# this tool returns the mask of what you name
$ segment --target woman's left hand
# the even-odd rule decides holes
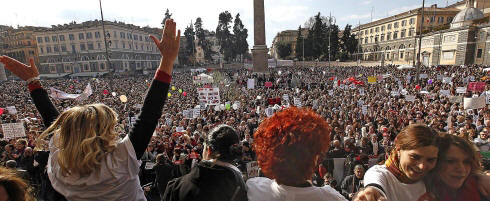
[[[31,57],[29,60],[31,66],[30,67],[10,57],[6,56],[0,56],[0,62],[4,64],[6,69],[7,69],[21,79],[25,81],[29,80],[29,79],[37,77],[39,74],[38,70],[35,64],[33,59]]]

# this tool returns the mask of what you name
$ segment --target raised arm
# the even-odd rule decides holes
[[[7,69],[21,79],[27,82],[30,93],[36,107],[43,119],[45,126],[49,127],[59,114],[55,107],[50,100],[47,91],[42,88],[39,78],[39,73],[37,68],[32,57],[29,61],[31,66],[28,66],[14,59],[7,56],[0,56],[0,62],[4,64],[6,69]]]
[[[141,112],[138,116],[136,121],[129,133],[129,138],[136,152],[137,159],[141,158],[150,141],[152,135],[162,114],[163,107],[166,100],[173,69],[173,64],[178,54],[180,39],[180,29],[176,36],[176,23],[172,19],[165,21],[165,28],[162,34],[162,39],[160,40],[153,36],[150,37],[158,48],[162,56],[159,68],[157,70],[153,81],[146,95]]]

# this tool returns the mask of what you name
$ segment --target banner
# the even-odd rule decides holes
[[[247,89],[254,89],[255,83],[254,79],[248,79],[247,84]]]
[[[216,105],[220,104],[220,99],[219,88],[198,88],[197,90],[198,94],[198,98],[200,103],[205,103],[206,106],[211,105]]]
[[[282,97],[282,98],[285,102],[289,103],[289,95],[288,94],[284,94]]]
[[[17,114],[17,110],[16,110],[15,106],[8,106],[7,108],[6,106],[6,111],[7,109],[8,113],[14,115],[12,114]]]
[[[369,76],[368,79],[368,83],[371,84],[375,84],[377,82],[377,78],[374,76]]]
[[[55,99],[76,99],[80,101],[87,99],[93,92],[91,87],[90,83],[89,83],[84,90],[85,91],[81,94],[69,94],[63,91],[57,89],[53,87],[50,88],[51,93],[50,94],[51,97]]]
[[[426,74],[421,74],[420,73],[419,78],[422,79],[428,78],[428,75]]]
[[[452,83],[452,79],[454,78],[450,77],[443,77],[443,78],[442,82],[447,84]]]
[[[272,82],[265,82],[265,87],[269,88],[272,87]]]
[[[23,123],[5,123],[7,124],[2,124],[2,126],[4,137],[3,139],[7,139],[7,140],[16,138],[21,137],[26,137],[25,130]]]
[[[440,92],[440,95],[445,96],[450,96],[450,91],[448,90],[440,90],[439,94]]]
[[[270,107],[265,109],[265,114],[266,112],[267,117],[271,117],[274,113],[273,109],[274,108]]]
[[[294,97],[293,101],[294,99],[294,105],[297,107],[302,107],[301,99],[296,97]]]
[[[363,105],[362,108],[362,114],[365,115],[367,114],[367,110],[368,106],[367,105]]]
[[[467,92],[467,88],[465,87],[457,87],[456,89],[456,93],[461,94],[465,94]]]
[[[450,96],[449,99],[450,102],[453,103],[462,103],[463,101],[463,96]]]
[[[415,96],[411,95],[406,95],[405,98],[406,101],[415,102]]]
[[[192,117],[195,118],[199,118],[200,114],[200,109],[193,109],[192,112],[193,110],[192,115]]]
[[[183,110],[182,114],[183,114],[184,119],[192,119],[193,117],[193,110]]]
[[[468,84],[467,91],[479,92],[483,92],[485,89],[485,82],[471,82]]]
[[[251,161],[253,162],[249,162],[246,164],[247,168],[247,177],[249,178],[258,177],[259,175],[259,169],[258,162],[256,161]]]
[[[486,105],[486,97],[484,96],[479,96],[481,97],[473,98],[464,98],[464,108],[465,110],[470,109],[477,109],[484,108]]]

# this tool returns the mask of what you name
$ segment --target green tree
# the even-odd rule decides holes
[[[243,57],[243,55],[247,53],[248,51],[248,44],[247,39],[248,35],[248,31],[244,26],[240,18],[240,14],[238,13],[235,18],[234,22],[233,31],[234,35],[233,50],[233,58],[235,58],[240,55],[240,61],[242,61]]]
[[[295,56],[298,60],[302,60],[303,58],[303,48],[304,39],[302,35],[302,29],[300,25],[298,29],[298,34],[296,39]]]
[[[325,51],[326,47],[326,42],[328,42],[328,38],[326,38],[325,34],[326,26],[321,17],[320,11],[314,18],[315,21],[309,30],[308,37],[308,43],[304,43],[306,44],[304,45],[309,44],[308,49],[312,50],[310,51],[309,52],[309,56],[315,58],[320,58]],[[306,46],[305,49],[306,51]]]
[[[162,28],[163,26],[164,28],[165,22],[167,19],[171,19],[172,14],[169,12],[169,9],[166,9],[166,11],[164,15],[165,15],[164,20],[163,18],[161,25],[162,23]]]
[[[326,44],[323,58],[326,58],[323,60],[328,60],[329,56],[329,51],[328,49],[330,45],[330,61],[335,60],[339,57],[340,44],[339,41],[339,30],[338,25],[332,24],[327,28],[326,40],[325,38],[326,42],[324,43]],[[329,38],[330,36],[330,40]]]
[[[223,58],[227,61],[231,61],[233,54],[232,36],[230,32],[230,24],[233,18],[229,12],[227,11],[226,11],[219,14],[219,20],[218,25],[216,29],[216,36],[220,46],[220,53],[225,57]]]
[[[290,43],[282,42],[278,42],[275,47],[278,54],[281,59],[285,59],[286,57],[290,56],[292,50],[291,49],[291,45]]]
[[[347,24],[345,28],[341,39],[342,45],[342,47],[341,45],[342,52],[347,53],[342,56],[345,56],[346,54],[346,57],[340,59],[346,60],[350,58],[352,53],[353,54],[356,51],[358,43],[357,38],[356,40],[355,35],[352,34],[352,26],[348,24]]]
[[[187,26],[184,32],[184,36],[186,40],[185,48],[183,51],[181,50],[183,52],[183,56],[182,61],[183,60],[185,64],[190,64],[195,59],[194,57],[195,47],[194,43],[195,39],[195,33],[192,24],[188,25],[190,26]]]
[[[198,41],[198,45],[203,49],[204,55],[204,59],[209,62],[212,62],[213,58],[211,56],[217,53],[212,50],[212,45],[210,41],[206,39],[206,34],[207,30],[203,29],[202,22],[202,20],[199,16],[196,20],[196,21],[194,24],[195,30],[195,34]]]

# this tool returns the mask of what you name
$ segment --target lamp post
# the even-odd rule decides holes
[[[421,47],[423,28],[424,19],[424,14],[425,0],[423,0],[422,5],[421,21],[420,26],[419,42],[418,46],[417,63],[417,75],[416,79],[417,83],[419,83],[419,79],[421,63],[420,58],[421,60]]]
[[[331,62],[331,30],[332,32],[331,27],[331,25],[336,23],[336,18],[331,15],[331,12],[327,20],[329,28],[329,33],[328,31],[329,36],[328,37],[329,40],[327,41],[329,42],[328,45],[328,57],[329,67],[331,67],[330,60]]]
[[[103,13],[102,9],[101,0],[99,0],[100,11],[101,13],[102,24],[104,39],[105,48],[106,60],[106,67],[111,71],[115,72],[115,69],[112,69],[112,65],[111,67],[109,58],[108,49],[108,44],[107,39],[108,35],[106,33],[104,23]]]

